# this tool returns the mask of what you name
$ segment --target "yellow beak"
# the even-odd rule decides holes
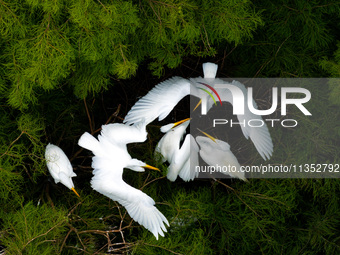
[[[193,110],[194,112],[200,104],[201,104],[202,100],[201,99]]]
[[[171,128],[173,128],[191,119],[192,118],[188,118],[183,120],[182,120],[175,123],[174,122],[174,126]]]
[[[79,198],[80,196],[74,188],[73,186],[71,189]]]
[[[147,168],[152,170],[161,171],[157,168],[146,164],[146,165],[142,167]]]
[[[197,129],[205,135],[216,143],[216,138],[214,138],[214,137],[199,129]]]

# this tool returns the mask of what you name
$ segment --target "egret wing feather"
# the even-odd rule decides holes
[[[273,152],[273,145],[269,131],[267,126],[265,122],[262,127],[252,127],[248,125],[248,120],[258,120],[264,122],[261,116],[252,113],[249,109],[247,104],[244,105],[244,115],[237,115],[238,121],[239,121],[242,132],[246,139],[251,139],[254,145],[258,152],[265,161],[270,158]],[[227,102],[233,105],[233,98],[232,94],[229,89],[217,89],[218,93],[222,101]],[[236,86],[241,89],[244,95],[245,101],[247,98],[248,92],[244,84],[233,80],[231,84]],[[220,79],[215,79],[212,85],[219,84],[228,84],[227,82]],[[213,100],[209,96],[207,106],[209,111],[214,104]],[[252,99],[252,103],[255,109],[259,108],[258,107],[254,99]]]
[[[172,110],[177,104],[181,99],[190,94],[191,83],[186,79],[179,77],[175,76],[157,85],[146,94],[145,96],[138,100],[125,117],[124,122],[129,125],[138,123],[145,119],[146,124],[148,124],[158,117],[159,121],[163,120]]]
[[[179,150],[175,151],[173,156],[168,170],[167,177],[170,181],[175,181],[180,171],[189,171],[187,170],[182,168],[188,168],[188,166],[186,163],[190,157],[190,139],[187,139],[187,136],[182,146]]]
[[[199,162],[198,157],[199,148],[193,136],[189,134],[187,134],[181,149],[186,146],[189,146],[189,151],[183,153],[188,153],[189,155],[186,160],[186,162],[182,168],[179,172],[179,176],[185,181],[191,181],[196,177],[198,177],[198,172],[196,172],[195,167],[198,166]]]
[[[116,180],[114,185],[112,185],[112,179],[105,175],[105,181],[101,178],[98,179],[94,177],[91,182],[92,188],[102,194],[108,197],[124,206],[131,217],[137,222],[142,225],[147,229],[154,234],[157,240],[159,235],[164,236],[164,232],[166,232],[166,228],[164,225],[165,222],[169,227],[169,223],[167,220],[159,210],[155,207],[155,203],[153,199],[141,191],[132,187],[126,183],[122,180],[118,182]]]
[[[272,140],[267,126],[265,122],[261,127],[252,127],[247,124],[249,120],[258,120],[263,123],[262,117],[251,112],[250,111],[247,104],[245,104],[244,111],[244,115],[237,115],[238,119],[241,123],[245,122],[245,125],[241,125],[242,132],[248,140],[249,136],[258,152],[264,160],[270,159],[273,152],[273,145]],[[241,83],[237,81],[233,81],[232,84],[240,88],[243,92],[245,96],[245,100],[248,96],[248,92],[245,86]],[[254,99],[252,99],[252,103],[255,109],[259,109]]]
[[[145,122],[144,119],[140,119],[142,120],[138,124],[133,126],[123,125],[120,123],[114,123],[110,124],[102,125],[102,129],[101,134],[104,137],[108,139],[115,144],[123,145],[135,142],[143,142],[147,139],[147,135]]]
[[[141,167],[145,163],[136,159],[132,159],[127,150],[126,143],[136,141],[144,141],[146,137],[145,125],[143,120],[143,123],[132,126],[121,124],[104,125],[100,135],[98,136],[98,140],[88,133],[84,133],[79,140],[79,145],[92,151],[96,155],[92,158],[93,176],[91,180],[91,185],[93,189],[119,203],[126,208],[129,215],[137,222],[143,226],[155,235],[157,240],[159,235],[164,236],[165,228],[164,223],[169,225],[168,221],[156,207],[153,199],[141,191],[127,184],[122,178],[123,170],[125,167],[134,170],[139,169],[145,170]]]

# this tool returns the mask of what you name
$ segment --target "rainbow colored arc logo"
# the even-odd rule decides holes
[[[201,82],[197,82],[200,84],[205,86],[211,90],[218,98],[221,105],[222,107],[222,102],[220,97],[216,90],[211,86],[207,84]],[[210,96],[213,100],[215,104],[216,106],[217,104],[217,103],[214,97],[213,98],[213,94],[206,89],[202,88],[198,88],[204,91],[210,95]]]

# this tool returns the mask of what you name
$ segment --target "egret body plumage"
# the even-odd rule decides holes
[[[78,142],[80,146],[93,152],[94,156],[92,159],[93,177],[91,181],[91,185],[93,189],[119,203],[126,208],[129,215],[137,222],[153,233],[157,240],[159,235],[163,236],[166,229],[164,223],[169,225],[168,221],[160,211],[155,207],[155,203],[153,199],[141,191],[127,184],[122,178],[124,168],[128,168],[134,171],[143,172],[145,167],[158,170],[137,159],[132,158],[127,151],[127,144],[134,142],[144,142],[148,136],[145,127],[145,122],[132,126],[130,126],[118,123],[105,125],[102,126],[101,134],[98,136],[98,140],[90,134],[86,132],[81,136]]]
[[[55,145],[49,143],[46,147],[45,154],[45,156],[47,167],[54,180],[56,184],[60,182],[68,188],[71,189],[79,198],[79,194],[75,190],[73,182],[71,178],[76,176],[76,175],[73,171],[72,165],[71,164],[68,158],[62,149]]]
[[[144,118],[147,124],[151,122],[155,119],[163,120],[168,115],[181,99],[188,95],[191,95],[200,99],[206,98],[207,104],[207,112],[214,104],[213,99],[203,89],[207,89],[206,85],[207,85],[214,89],[217,84],[228,84],[226,81],[216,78],[216,76],[218,65],[211,63],[203,63],[203,69],[204,77],[192,78],[189,80],[179,77],[173,77],[157,85],[146,94],[145,96],[138,100],[125,117],[124,123],[129,124],[139,124]],[[256,128],[245,125],[240,125],[245,138],[250,138],[259,153],[265,161],[271,157],[273,150],[273,145],[269,131],[265,122],[264,125]],[[245,105],[244,109],[245,111],[243,115],[239,114],[237,117],[240,123],[246,123],[250,120],[258,120],[263,122],[262,117],[254,114],[248,109],[248,105]],[[221,100],[233,104],[233,95],[229,89],[219,89],[218,93]],[[243,93],[245,98],[248,98],[247,90],[245,86],[239,82],[233,80],[231,84],[239,88]],[[257,110],[257,105],[252,98],[253,107]]]
[[[194,168],[198,163],[198,147],[194,139],[191,134],[187,134],[184,141],[180,147],[180,143],[185,133],[186,129],[190,123],[190,118],[184,120],[164,126],[161,129],[161,131],[166,133],[165,134],[158,143],[156,147],[155,152],[161,154],[164,161],[168,161],[170,164],[168,168],[167,178],[171,181],[175,181],[178,175],[185,181],[189,181],[194,179],[197,175]]]
[[[221,173],[228,175],[232,177],[238,178],[246,182],[245,173],[241,171],[241,167],[237,159],[230,149],[230,145],[226,142],[215,138],[203,132],[208,137],[198,136],[197,135],[196,140],[200,148],[199,153],[201,157],[208,165],[216,167],[219,166],[223,169],[226,169]]]

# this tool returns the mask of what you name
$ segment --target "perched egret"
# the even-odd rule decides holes
[[[216,78],[216,74],[218,66],[212,63],[203,63],[203,69],[204,77],[191,78],[190,81],[180,77],[173,77],[157,85],[145,95],[145,96],[138,100],[125,117],[124,123],[129,124],[139,124],[144,118],[147,124],[151,122],[158,117],[159,120],[163,120],[168,115],[181,99],[189,94],[202,100],[205,96],[207,100],[207,112],[212,107],[214,103],[212,98],[205,92],[201,88],[207,89],[203,84],[207,85],[213,88],[218,84],[227,84],[227,82],[220,79]],[[240,125],[243,133],[246,138],[250,138],[261,156],[265,161],[271,157],[273,150],[273,145],[269,131],[266,124],[261,127],[251,127],[247,125]],[[238,115],[237,117],[240,123],[248,123],[249,120],[258,120],[263,122],[262,117],[251,113],[247,105],[244,106],[245,111],[243,115]],[[228,102],[233,104],[232,94],[229,89],[219,89],[218,93],[222,101]],[[244,98],[248,97],[246,86],[234,80],[231,84],[236,86],[241,89],[244,94]],[[255,101],[252,99],[254,108],[258,109]]]
[[[119,203],[126,208],[129,215],[137,222],[153,233],[157,240],[159,235],[163,236],[166,231],[165,223],[169,226],[168,221],[162,213],[155,207],[155,203],[153,199],[141,191],[127,184],[122,178],[123,172],[123,168],[128,168],[135,171],[140,172],[144,171],[144,168],[158,169],[150,166],[145,163],[130,156],[127,150],[127,144],[134,142],[143,142],[148,138],[144,122],[137,125],[130,126],[119,123],[102,125],[101,135],[98,135],[98,140],[90,134],[86,132],[81,136],[78,142],[80,146],[93,152],[94,156],[92,159],[93,177],[91,181],[91,185],[93,189]]]
[[[228,175],[232,177],[238,178],[244,181],[248,181],[245,177],[245,173],[241,171],[240,167],[241,167],[237,159],[230,149],[230,145],[227,143],[218,139],[217,139],[202,131],[200,132],[204,133],[207,137],[201,136],[197,136],[196,139],[197,142],[200,147],[199,153],[201,157],[208,165],[216,167],[219,166],[223,170],[222,173]]]
[[[62,149],[55,145],[49,143],[46,147],[45,154],[45,156],[47,167],[54,180],[56,184],[60,182],[68,188],[71,189],[79,198],[79,194],[75,190],[73,182],[71,178],[76,176],[76,175],[73,171],[72,165],[71,164],[68,158],[65,154]]]
[[[175,181],[178,175],[185,181],[189,181],[194,179],[199,174],[195,172],[195,166],[198,165],[198,147],[192,135],[187,134],[183,143],[180,147],[180,143],[185,133],[186,129],[190,123],[190,118],[174,123],[169,124],[161,128],[162,132],[166,133],[159,142],[156,147],[155,152],[161,154],[163,161],[168,161],[170,164],[168,168],[167,178],[171,181]]]

